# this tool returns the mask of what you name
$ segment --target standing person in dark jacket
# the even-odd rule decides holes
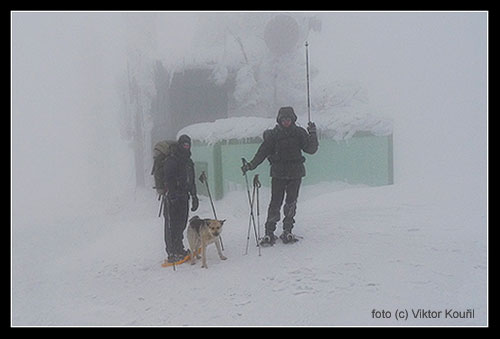
[[[281,107],[278,113],[276,126],[272,129],[264,131],[263,141],[253,159],[242,166],[243,172],[254,169],[259,166],[267,157],[271,165],[272,191],[265,228],[265,235],[261,243],[265,245],[273,245],[277,239],[274,233],[277,223],[280,219],[280,209],[286,194],[285,203],[283,207],[283,232],[280,236],[284,243],[294,242],[298,240],[292,232],[294,226],[297,200],[301,181],[305,174],[305,159],[302,155],[302,151],[312,155],[318,150],[318,141],[315,123],[309,122],[307,129],[295,125],[297,118],[292,107]]]
[[[188,218],[189,196],[191,197],[192,203],[191,211],[197,210],[199,203],[196,192],[194,164],[191,158],[191,140],[189,136],[185,135],[181,135],[171,154],[166,159],[164,165],[164,175],[166,186],[168,190],[165,201],[164,212],[165,221],[164,236],[168,258],[167,262],[175,262],[184,258],[188,253],[183,244],[183,233],[186,227]]]

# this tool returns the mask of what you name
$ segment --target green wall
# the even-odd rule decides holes
[[[218,144],[214,145],[206,145],[195,141],[191,150],[192,152],[192,158],[195,164],[195,168],[196,184],[198,193],[207,196],[208,194],[205,184],[202,183],[198,180],[203,170],[205,171],[211,195],[216,199],[221,199],[223,196],[222,185],[220,173],[221,173],[220,151],[220,147]]]
[[[306,176],[303,180],[304,185],[313,184],[328,181],[342,181],[352,184],[364,184],[372,186],[388,185],[393,183],[393,165],[392,136],[375,136],[367,134],[358,134],[347,140],[339,141],[324,138],[320,140],[320,146],[318,152],[313,155],[303,154],[306,158]],[[245,181],[241,171],[242,156],[250,162],[262,141],[258,138],[243,142],[239,140],[229,140],[212,145],[208,145],[194,141],[192,149],[192,156],[195,166],[197,181],[202,169],[206,171],[211,193],[214,199],[221,199],[225,192],[237,189],[244,189]],[[260,182],[265,186],[270,186],[270,168],[269,163],[266,159],[256,170],[248,172],[250,185],[255,174],[259,174]],[[206,195],[206,188],[201,182],[197,182],[198,193]]]
[[[306,176],[304,179],[304,184],[315,184],[324,181],[342,181],[351,184],[364,184],[372,186],[388,185],[393,183],[392,148],[392,136],[382,136],[364,135],[350,138],[344,141],[337,141],[330,139],[322,139],[320,142],[320,147],[317,153],[313,155],[305,154],[306,160]]]
[[[233,190],[235,185],[242,185],[245,189],[245,180],[241,170],[242,162],[241,158],[244,158],[248,161],[252,160],[261,142],[256,143],[240,144],[227,144],[221,145],[222,152],[222,163],[223,187],[225,192],[228,191]],[[254,175],[259,174],[259,179],[263,186],[270,186],[270,168],[269,163],[266,159],[259,167],[252,171],[247,172],[249,183],[252,186]]]

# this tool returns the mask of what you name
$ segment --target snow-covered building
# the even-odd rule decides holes
[[[304,42],[311,32],[321,31],[321,22],[316,16],[299,13],[206,13],[199,18],[198,27],[190,53],[175,63],[165,63],[161,60],[157,60],[153,68],[153,81],[155,89],[152,94],[151,103],[152,128],[151,133],[151,147],[159,140],[173,138],[180,129],[194,123],[213,121],[217,119],[242,116],[273,117],[280,106],[293,106],[298,110],[305,108],[305,73]],[[315,68],[311,67],[312,78],[316,72]]]
[[[318,152],[313,155],[304,154],[306,161],[306,177],[302,180],[305,185],[323,182],[341,181],[351,184],[363,184],[373,186],[393,184],[392,122],[386,120],[365,116],[347,114],[336,119],[320,116],[316,117],[320,144]],[[192,154],[197,175],[204,171],[207,176],[211,191],[216,199],[220,199],[228,192],[241,189],[244,182],[241,171],[242,157],[250,161],[262,141],[263,130],[275,127],[276,119],[252,117],[236,117],[234,118],[220,119],[213,122],[194,124],[182,129],[179,134],[188,134],[193,140]],[[265,162],[249,174],[259,174],[261,183],[265,186],[270,186],[270,163]],[[200,194],[207,194],[205,186],[198,185]]]
[[[241,158],[251,159],[262,140],[263,131],[276,125],[275,118],[280,107],[292,106],[299,117],[298,124],[307,125],[306,88],[306,66],[304,42],[313,38],[321,29],[321,20],[311,13],[207,13],[200,17],[190,53],[176,63],[165,63],[158,59],[153,68],[153,81],[155,89],[151,97],[151,129],[149,139],[152,148],[157,141],[174,138],[186,133],[194,140],[193,157],[198,175],[205,170],[214,195],[219,200],[227,192],[239,188],[244,182],[241,175]],[[330,80],[320,85],[314,83],[319,70],[310,63],[310,79],[314,94],[312,102],[313,120],[319,128],[320,150],[313,156],[305,155],[307,176],[304,180],[305,185],[326,181],[344,181],[352,184],[383,185],[393,183],[392,150],[392,125],[390,121],[375,117],[373,108],[369,106],[367,93],[357,82]],[[269,166],[266,162],[251,174],[259,174],[263,185],[269,185]],[[200,193],[204,193],[205,187],[198,184]]]

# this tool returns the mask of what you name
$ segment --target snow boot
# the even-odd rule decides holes
[[[282,234],[280,235],[280,239],[282,240],[284,244],[294,243],[298,241],[298,239],[292,232],[288,230],[284,230]]]
[[[177,252],[179,253],[174,254],[175,260],[176,262],[184,260],[185,258],[190,256],[190,251],[183,248],[182,249]]]
[[[181,249],[176,253],[168,255],[167,262],[171,263],[175,263],[182,260],[186,257],[190,255],[190,251],[185,249]]]
[[[167,259],[165,259],[161,266],[164,267],[168,267],[172,266],[179,265],[185,262],[190,259],[190,251],[185,249],[183,253],[173,254],[168,255]]]
[[[260,246],[265,247],[269,247],[274,245],[276,241],[277,237],[273,234],[275,233],[267,233],[260,241]]]
[[[178,261],[179,259],[177,255],[175,254],[170,254],[169,256],[168,254],[168,258],[167,256],[166,262],[172,264]]]

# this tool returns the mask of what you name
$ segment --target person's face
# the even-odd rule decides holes
[[[287,128],[291,125],[292,121],[290,118],[286,117],[285,117],[280,120],[283,127]]]

